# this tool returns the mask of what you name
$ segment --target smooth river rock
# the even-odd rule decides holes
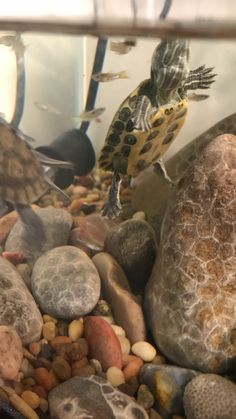
[[[24,234],[24,227],[22,221],[18,220],[13,227],[6,241],[4,251],[13,252],[21,251],[28,261],[33,261],[42,254],[47,251],[56,247],[66,245],[68,241],[72,224],[72,216],[65,210],[52,207],[48,207],[46,208],[42,208],[35,210],[42,220],[45,228],[46,241],[42,249],[38,249],[37,244],[37,237],[30,237],[30,238]]]
[[[21,339],[23,344],[26,345],[34,341],[39,340],[43,323],[42,317],[32,296],[22,279],[12,264],[4,258],[0,257],[0,325],[6,325],[13,326],[17,332]]]
[[[184,402],[185,414],[188,419],[236,419],[236,384],[218,375],[212,374],[201,374],[187,384],[184,394]]]
[[[50,391],[48,399],[50,414],[54,419],[63,419],[68,418],[79,419],[83,418],[98,419],[120,419],[148,419],[148,415],[144,409],[130,397],[121,392],[116,389],[104,379],[100,377],[91,375],[90,377],[75,377],[59,385]]]
[[[99,272],[101,280],[102,295],[112,308],[112,312],[117,325],[121,326],[125,331],[128,338],[132,344],[138,341],[142,341],[146,339],[146,330],[143,312],[139,303],[131,291],[128,281],[122,269],[116,261],[109,253],[102,252],[94,256],[92,259]]]
[[[131,219],[123,222],[109,231],[106,236],[104,249],[106,252],[111,254],[120,265],[124,271],[126,275],[132,290],[135,294],[142,293],[149,278],[156,257],[157,249],[155,234],[151,226],[146,221],[140,220],[135,220]]]
[[[91,311],[97,303],[100,293],[100,280],[99,275],[95,266],[88,256],[82,250],[72,246],[61,246],[47,252],[38,259],[33,267],[31,283],[33,294],[42,311],[57,318],[66,319],[73,319],[85,315]]]
[[[23,355],[21,339],[13,327],[0,325],[0,378],[7,380],[17,380],[17,376],[20,368]]]
[[[236,137],[232,135],[222,135],[213,140],[204,150],[201,155],[196,161],[192,170],[184,180],[182,187],[178,190],[166,213],[162,231],[162,237],[158,259],[153,269],[151,278],[147,288],[145,303],[147,316],[157,345],[165,356],[181,366],[200,370],[204,372],[225,372],[231,368],[231,364],[236,355],[235,348],[236,336],[235,332],[236,316],[235,306],[236,302],[236,279],[235,275],[236,267],[235,251],[236,241],[235,227],[236,213]]]
[[[146,364],[141,368],[140,377],[140,382],[147,385],[154,395],[156,403],[156,406],[163,419],[170,419],[174,415],[180,415],[184,413],[183,396],[185,387],[193,378],[197,376],[198,372],[196,371],[171,365],[160,365]]]

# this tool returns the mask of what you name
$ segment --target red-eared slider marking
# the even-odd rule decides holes
[[[184,109],[178,114],[177,115],[174,119],[176,120],[182,117],[187,113],[187,109],[186,108]]]
[[[119,121],[115,121],[115,123],[113,125],[114,131],[123,131],[125,127],[125,124],[123,122]]]
[[[130,145],[135,145],[137,141],[136,137],[133,135],[126,135],[124,138],[124,143]]]
[[[129,119],[126,125],[126,131],[128,132],[132,132],[134,128],[134,124],[132,120],[130,119]]]
[[[114,147],[111,146],[111,145],[107,145],[103,148],[103,152],[108,153],[110,153],[114,151]]]
[[[153,127],[158,127],[163,124],[164,120],[164,118],[160,117],[162,118],[159,118],[154,122]]]
[[[118,133],[114,133],[109,136],[107,142],[109,145],[114,146],[118,145],[120,143],[119,132]]]
[[[153,143],[149,142],[145,144],[141,150],[139,154],[140,154],[140,155],[145,153],[147,152],[151,149],[152,145],[152,144]]]
[[[124,157],[129,157],[129,155],[131,151],[131,147],[127,145],[124,145],[121,149],[121,153],[122,153]]]
[[[179,124],[175,123],[173,124],[169,127],[168,132],[170,132],[175,131],[178,127],[178,125]]]
[[[167,115],[170,115],[173,111],[174,110],[172,106],[171,108],[169,108],[165,109],[164,113]]]
[[[147,137],[146,142],[150,141],[157,137],[159,133],[159,131],[157,130],[155,131],[154,131]]]
[[[131,111],[128,107],[124,107],[120,112],[119,115],[119,119],[122,121],[127,121],[128,119],[131,115]]]
[[[174,133],[169,133],[169,135],[168,133],[164,139],[163,139],[162,143],[163,145],[167,144],[175,137]]]

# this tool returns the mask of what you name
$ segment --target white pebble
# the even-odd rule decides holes
[[[72,340],[74,342],[78,339],[82,337],[83,335],[84,330],[84,326],[82,322],[79,320],[73,320],[69,325],[68,331],[68,335]]]
[[[114,386],[118,386],[121,384],[125,383],[125,380],[123,372],[118,368],[114,366],[113,366],[109,368],[108,369],[106,373],[106,377],[109,382]]]
[[[129,354],[130,352],[131,345],[130,344],[129,340],[124,336],[118,336],[118,338],[120,342],[121,346],[122,354]]]
[[[125,336],[125,332],[123,328],[117,325],[111,325],[112,328],[117,336]]]
[[[140,341],[133,344],[131,349],[134,354],[140,357],[143,361],[147,362],[151,362],[154,358],[156,355],[156,349],[149,343],[145,341]]]
[[[114,319],[110,316],[98,316],[101,318],[107,322],[107,323],[111,325],[114,324]]]
[[[139,212],[134,213],[132,217],[133,219],[138,220],[145,220],[146,218],[145,213],[142,211],[137,211]]]

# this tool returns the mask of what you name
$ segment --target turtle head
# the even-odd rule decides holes
[[[159,93],[170,96],[171,92],[175,92],[182,87],[188,75],[189,71],[188,67],[189,51],[188,41],[180,39],[181,40],[176,39],[174,40],[171,39],[167,40],[162,40],[155,50],[152,57],[151,72],[151,78]]]

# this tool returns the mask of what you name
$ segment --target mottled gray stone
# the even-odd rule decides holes
[[[74,377],[51,390],[48,397],[50,414],[55,419],[63,419],[68,418],[79,419],[83,418],[98,419],[148,419],[148,416],[144,409],[140,406],[130,397],[119,391],[101,377],[95,376],[91,376],[89,377]]]
[[[132,195],[132,206],[135,211],[144,211],[148,222],[152,225],[156,233],[157,238],[159,243],[162,222],[168,202],[175,193],[175,188],[170,183],[165,181],[159,174],[146,171],[140,173],[139,177],[135,179],[137,186]],[[230,133],[236,135],[236,113],[234,113],[221,120],[200,135],[195,138],[180,150],[165,163],[166,170],[171,179],[176,183],[191,170],[193,163],[207,145],[217,136],[226,133]]]
[[[13,227],[6,241],[4,250],[10,252],[21,251],[27,259],[29,261],[33,261],[42,254],[51,249],[60,246],[67,245],[73,220],[71,215],[65,210],[52,207],[48,207],[46,208],[42,208],[35,210],[42,220],[45,227],[46,241],[42,249],[37,249],[37,237],[32,237],[26,236],[23,224],[21,220],[18,220]]]
[[[19,335],[24,345],[26,345],[34,341],[39,340],[43,323],[42,317],[32,296],[18,273],[12,264],[4,258],[0,257],[0,325],[9,325],[13,326]]]
[[[102,292],[103,297],[106,299],[112,308],[112,311],[116,324],[122,326],[125,331],[128,338],[132,344],[138,341],[146,340],[146,328],[142,308],[136,298],[132,293],[125,275],[123,271],[117,262],[109,253],[102,252],[94,256],[92,259],[99,272],[101,280]]]
[[[57,318],[68,319],[73,319],[77,317],[82,316],[90,312],[94,307],[99,299],[100,291],[100,280],[98,272],[90,258],[81,250],[72,246],[61,246],[47,252],[38,259],[33,267],[31,283],[32,288],[32,292],[41,309],[45,312]]]
[[[184,394],[184,404],[185,414],[188,419],[236,419],[236,385],[232,382],[220,376],[213,374],[201,374],[195,378],[186,386]]]
[[[236,294],[235,277],[236,263],[235,254],[236,238],[235,231],[236,209],[236,137],[229,135],[223,135],[213,140],[204,150],[193,166],[192,170],[184,180],[182,187],[177,192],[166,213],[162,233],[162,238],[159,250],[158,259],[153,269],[151,278],[147,288],[145,302],[147,317],[150,321],[151,328],[157,345],[166,356],[179,365],[200,370],[204,372],[225,372],[230,368],[235,355]]]
[[[175,414],[184,414],[183,397],[184,389],[188,382],[192,380],[199,373],[193,370],[169,365],[158,365],[146,364],[141,368],[140,375],[140,382],[147,385],[155,396],[156,406],[163,419],[170,419]]]
[[[121,223],[109,231],[106,236],[104,250],[112,255],[122,268],[126,275],[132,290],[135,293],[142,293],[149,278],[155,259],[157,251],[155,236],[155,234],[152,228],[146,221],[136,220],[128,220]]]

